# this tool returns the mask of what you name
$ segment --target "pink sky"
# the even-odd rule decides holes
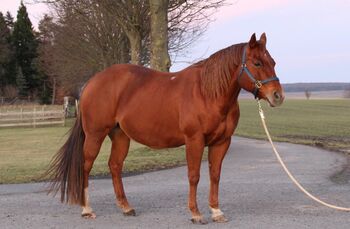
[[[31,1],[25,0],[23,1],[27,8],[28,13],[32,23],[36,29],[38,23],[42,17],[44,13],[48,12],[48,9],[45,4],[33,4],[34,1],[30,0]],[[11,13],[14,18],[16,18],[17,13],[21,0],[1,0],[0,3],[0,11],[4,14],[8,11]]]
[[[267,32],[268,42],[268,48],[277,63],[276,70],[283,82],[325,82],[329,81],[340,82],[350,82],[350,77],[347,73],[350,60],[350,32],[349,28],[350,18],[350,0],[232,0],[228,0],[229,6],[223,7],[213,16],[217,19],[210,26],[208,30],[200,40],[188,50],[189,54],[185,57],[179,57],[174,62],[171,70],[176,71],[186,67],[188,63],[208,56],[212,53],[233,44],[247,41],[252,33],[256,32],[259,37],[262,32]],[[36,27],[39,20],[48,9],[44,4],[29,4],[35,0],[25,0],[32,23]],[[4,13],[9,10],[15,18],[21,0],[0,0],[0,11]]]
[[[331,81],[338,82],[350,82],[347,65],[350,61],[350,32],[349,28],[350,18],[350,0],[235,0],[229,0],[230,6],[220,9],[215,16],[216,20],[201,39],[188,51],[191,55],[185,58],[178,58],[179,63],[173,65],[172,70],[176,71],[185,67],[194,60],[198,60],[208,56],[212,53],[235,43],[246,42],[254,31],[259,37],[262,32],[267,32],[268,42],[267,47],[277,63],[276,70],[282,82],[327,82]]]
[[[218,22],[222,22],[227,20],[231,20],[236,17],[247,15],[274,8],[284,5],[291,4],[295,4],[302,0],[259,0],[261,1],[253,0],[227,0],[228,5],[225,7],[220,9],[216,16]],[[23,1],[26,6],[28,10],[29,16],[34,26],[37,27],[38,23],[44,14],[48,12],[48,8],[45,4],[35,3],[34,4],[35,0],[25,0]],[[0,11],[4,13],[9,10],[15,18],[21,0],[1,0],[0,5]]]
[[[221,9],[220,10],[217,16],[219,21],[220,20],[229,20],[235,17],[237,17],[243,15],[251,14],[269,9],[272,9],[280,6],[289,4],[292,2],[298,2],[299,0],[292,1],[286,0],[233,0],[229,0],[226,2],[230,5]]]

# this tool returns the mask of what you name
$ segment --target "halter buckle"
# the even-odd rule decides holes
[[[255,82],[255,86],[258,90],[259,89],[262,87],[262,84],[260,80],[256,80]]]
[[[247,67],[246,63],[242,63],[241,67],[243,68],[247,68]]]

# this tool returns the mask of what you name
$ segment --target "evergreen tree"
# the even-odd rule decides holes
[[[53,59],[54,59],[52,49],[53,51],[54,37],[56,24],[53,22],[53,18],[45,14],[42,20],[40,20],[38,27],[39,31],[38,35],[39,47],[38,45],[39,62],[38,69],[41,76],[43,82],[40,97],[41,103],[46,104],[53,103],[55,99],[55,95],[56,81],[55,76],[51,70],[49,66],[53,64],[52,63]]]
[[[17,20],[14,24],[12,39],[15,49],[15,54],[18,67],[21,67],[24,76],[28,85],[28,89],[32,92],[39,87],[40,83],[40,78],[36,68],[37,48],[38,45],[33,28],[26,9],[22,1],[17,14]]]
[[[4,63],[7,59],[8,46],[6,37],[7,29],[6,23],[2,13],[0,11],[0,87],[4,86],[6,81],[5,76],[5,71],[4,66],[5,68],[6,63]]]
[[[18,71],[16,77],[16,82],[18,91],[18,95],[22,96],[26,96],[27,94],[28,85],[26,79],[23,74],[22,69],[21,67],[18,67]]]
[[[11,33],[10,35],[10,30],[7,25],[4,17],[2,13],[0,11],[0,88],[6,86],[4,85],[10,84],[11,79],[9,79],[9,75],[7,69],[10,62],[11,56],[12,55],[11,48],[10,39]]]
[[[8,84],[12,85],[16,85],[17,63],[16,65],[16,63],[15,48],[12,40],[12,36],[14,28],[14,19],[9,11],[8,10],[5,17],[5,21],[8,28],[10,32],[9,41],[9,43],[8,41],[11,51],[11,55],[10,55],[8,64],[6,66],[6,70],[7,74]]]
[[[5,17],[5,21],[7,26],[10,30],[12,32],[14,28],[14,19],[10,12],[8,10]]]
[[[16,83],[16,63],[14,49],[11,39],[12,38],[11,31],[11,16],[8,12],[5,18],[1,12],[0,13],[0,87],[2,87],[8,85],[15,85]]]

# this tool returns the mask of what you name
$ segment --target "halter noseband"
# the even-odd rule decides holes
[[[238,76],[238,80],[240,78],[244,71],[254,84],[255,87],[253,92],[252,92],[255,98],[255,100],[258,96],[259,89],[265,84],[266,84],[272,81],[279,81],[279,79],[277,76],[273,76],[267,79],[261,81],[256,79],[255,78],[251,73],[247,67],[246,62],[246,46],[243,51],[242,61],[241,70]]]

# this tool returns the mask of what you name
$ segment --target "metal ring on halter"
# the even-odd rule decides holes
[[[258,80],[256,80],[255,83],[255,87],[259,89],[262,87],[262,82]]]

